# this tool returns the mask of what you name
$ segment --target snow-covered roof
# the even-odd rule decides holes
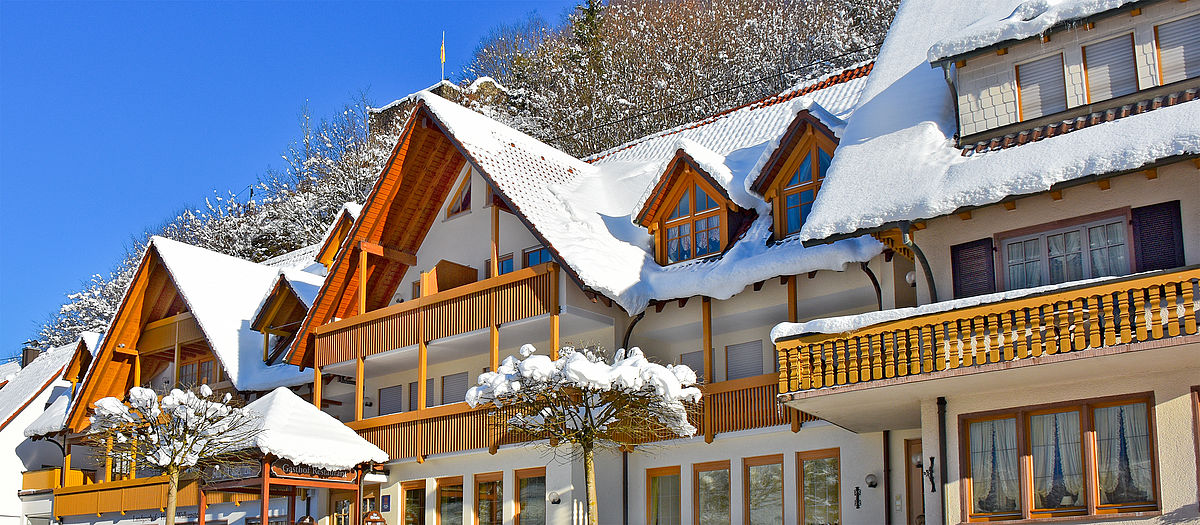
[[[849,121],[824,182],[799,236],[805,242],[852,235],[895,224],[947,215],[960,208],[993,204],[1007,197],[1045,191],[1057,183],[1091,175],[1135,170],[1166,157],[1200,152],[1200,102],[1186,102],[1079,129],[1072,132],[1013,147],[964,156],[954,143],[956,126],[953,97],[940,69],[930,68],[926,51],[935,43],[982,20],[1002,19],[1011,11],[1013,2],[962,2],[958,0],[907,0],[900,6],[867,83],[860,104]]]
[[[47,407],[43,413],[24,429],[24,436],[29,437],[34,437],[43,436],[61,431],[65,428],[66,416],[71,399],[69,395],[60,395]]]
[[[21,368],[19,359],[15,359],[0,363],[0,388],[7,382],[10,381]]]
[[[288,365],[267,366],[262,360],[262,334],[251,329],[250,324],[282,270],[156,236],[151,241],[188,307],[203,331],[211,349],[238,390],[264,390],[282,386],[302,384],[311,380],[310,376],[301,373],[296,367]]]
[[[303,268],[313,263],[322,245],[321,243],[316,243],[277,256],[263,261],[258,264],[278,268]]]
[[[387,454],[333,417],[315,407],[312,403],[305,401],[286,388],[281,387],[246,405],[245,410],[259,417],[259,431],[254,437],[254,446],[265,454],[270,454],[297,464],[333,470],[347,470],[366,462],[385,463],[388,459]]]
[[[987,9],[978,9],[989,14],[958,30],[948,32],[929,49],[927,54],[929,62],[935,62],[1008,41],[1017,41],[1043,34],[1055,26],[1109,11],[1139,1],[1133,0],[991,0]]]
[[[310,308],[313,304],[319,291],[325,280],[324,276],[319,275],[302,270],[294,269],[282,270],[280,278],[284,279],[292,290],[305,306]]]
[[[78,341],[44,351],[31,362],[14,375],[12,379],[0,391],[0,430],[3,430],[14,417],[56,380],[60,378],[64,368],[74,354],[79,345]]]
[[[781,95],[623,145],[584,162],[509,127],[427,92],[418,96],[480,171],[492,180],[503,195],[585,285],[611,298],[632,314],[642,310],[652,301],[704,295],[720,299],[729,298],[751,284],[777,276],[821,270],[841,270],[849,263],[867,261],[883,249],[873,238],[856,239],[808,249],[792,239],[769,244],[771,222],[768,204],[745,188],[754,168],[762,165],[797,114],[804,109],[827,121],[830,128],[838,129],[857,101],[863,73],[855,75],[839,74],[837,83],[825,78],[799,86]],[[681,148],[721,175],[714,174],[739,205],[760,211],[747,232],[721,256],[662,267],[652,258],[650,234],[631,222],[641,196],[656,183],[668,163]],[[865,64],[851,70],[870,70]]]
[[[1005,291],[927,304],[921,306],[873,311],[860,314],[823,318],[797,323],[786,322],[777,324],[771,331],[772,342],[807,334],[834,334],[849,333],[865,327],[897,320],[939,313],[986,304],[1007,301],[1023,297],[1059,291],[1070,288],[1085,287],[1101,282],[1129,276],[1108,276],[1035,287]]]
[[[419,95],[424,92],[433,92],[440,88],[448,87],[456,91],[460,91],[460,87],[448,80],[442,80],[432,85],[415,93],[412,93],[395,100],[383,106],[377,108],[373,107],[367,109],[369,113],[381,113],[401,104],[408,103],[414,103],[420,98]]]

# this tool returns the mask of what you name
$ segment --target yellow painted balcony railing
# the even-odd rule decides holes
[[[385,451],[393,460],[478,449],[494,450],[497,446],[530,441],[529,437],[498,427],[494,422],[506,420],[512,416],[504,413],[497,419],[492,419],[487,408],[470,409],[464,402],[345,423],[363,437]],[[777,401],[777,374],[765,375],[702,386],[704,394],[699,405],[693,407],[688,418],[701,435],[711,436],[718,433],[813,421],[815,417],[788,409]],[[647,429],[646,435],[636,436],[636,441],[647,442],[676,438],[662,429]]]
[[[415,345],[421,340],[428,341],[550,313],[552,301],[552,282],[557,276],[557,267],[553,262],[539,265],[468,284],[323,325],[314,329],[316,344],[316,365],[321,366],[357,358],[360,348],[363,357],[394,349]]]
[[[48,468],[22,472],[22,490],[26,491],[35,490],[43,490],[60,488],[63,484],[61,468]],[[71,470],[67,472],[66,487],[79,486],[94,483],[93,474],[78,470]]]
[[[76,515],[98,515],[102,513],[165,508],[167,503],[168,477],[164,476],[147,477],[61,488],[54,489],[54,512],[57,517]],[[179,507],[198,505],[198,485],[196,479],[181,479],[176,501]],[[254,501],[260,497],[256,494],[218,493],[209,493],[207,499],[210,504],[216,503]]]
[[[924,374],[943,370],[1077,352],[1109,346],[1197,334],[1197,301],[1200,297],[1200,268],[1191,267],[1180,270],[1155,272],[1062,289],[1014,299],[876,324],[847,333],[812,334],[777,342],[780,371],[778,392],[786,393]]]

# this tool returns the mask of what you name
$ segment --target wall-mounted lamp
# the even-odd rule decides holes
[[[559,494],[556,492],[550,492],[547,496],[549,500],[549,503],[554,504],[560,504],[561,500]]]
[[[913,454],[910,459],[912,466],[919,469],[923,469],[923,464],[921,455],[919,452]]]
[[[878,486],[878,480],[877,476],[873,473],[866,474],[865,481],[866,485],[870,488],[874,488]]]

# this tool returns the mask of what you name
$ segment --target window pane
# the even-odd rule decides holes
[[[972,492],[972,513],[994,513],[1017,512],[1020,495],[1018,477],[1018,451],[1015,418],[1005,418],[996,420],[973,422],[969,425],[971,486]]]
[[[672,212],[668,217],[668,220],[677,218],[691,214],[690,213],[690,192],[686,190]]]
[[[518,481],[519,491],[519,513],[518,518],[521,525],[545,525],[546,519],[545,477],[541,476],[520,478]]]
[[[696,196],[696,211],[697,213],[718,207],[717,206],[716,202],[705,192],[698,186],[695,188]]]
[[[1070,507],[1080,507],[1085,505],[1080,437],[1079,411],[1035,415],[1030,417],[1029,437],[1033,468],[1034,507],[1040,509],[1050,509]]]
[[[1097,471],[1100,505],[1150,502],[1154,501],[1147,405],[1143,402],[1117,406],[1098,408],[1094,413],[1096,436]]]
[[[804,525],[835,525],[840,523],[839,484],[839,461],[837,457],[807,459],[802,462],[803,476],[803,485]]]
[[[700,525],[727,525],[731,523],[730,497],[730,473],[728,469],[702,471],[697,474],[697,509]]]
[[[502,481],[490,481],[477,483],[476,508],[477,523],[480,525],[499,525],[503,522],[502,503]]]
[[[815,190],[806,190],[800,193],[801,206],[800,209],[800,222],[803,223],[806,219],[810,211],[815,195]]]
[[[403,525],[425,525],[425,492],[424,488],[411,488],[404,490],[404,506]]]
[[[1083,269],[1081,237],[1081,231],[1076,230],[1047,236],[1047,243],[1050,277],[1050,284],[1056,284],[1083,278]]]
[[[785,196],[786,224],[786,233],[790,234],[799,231],[802,224],[800,212],[800,198],[799,193],[793,193]]]
[[[795,175],[788,185],[798,184],[808,182],[812,180],[812,169],[811,154],[806,156],[800,164]]]
[[[462,525],[463,521],[463,489],[462,485],[447,485],[438,487],[439,501],[438,511],[441,525]]]
[[[824,151],[825,150],[818,149],[818,155],[819,171],[817,174],[817,178],[819,179],[824,177],[831,162],[831,158],[829,154]]]
[[[1127,257],[1127,249],[1125,243],[1125,230],[1122,221],[1109,224],[1088,228],[1088,236],[1091,272],[1092,277],[1115,275],[1123,275],[1129,272]]]
[[[650,477],[650,505],[649,514],[652,525],[679,525],[681,521],[680,478],[678,474],[666,475]]]
[[[783,511],[782,496],[783,479],[782,464],[775,464],[749,466],[748,471],[748,486],[747,495],[749,499],[746,503],[749,515],[749,523],[753,525],[766,525],[781,524]]]

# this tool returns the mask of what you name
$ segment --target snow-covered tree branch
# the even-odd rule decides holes
[[[639,438],[664,430],[680,437],[695,435],[696,429],[688,420],[688,407],[700,401],[701,392],[696,385],[696,373],[685,365],[662,365],[648,361],[640,349],[619,350],[609,363],[601,353],[590,349],[563,348],[557,361],[536,353],[532,344],[521,347],[522,359],[508,356],[494,372],[480,374],[477,385],[468,390],[466,401],[473,407],[491,404],[495,409],[492,413],[509,429],[547,439],[558,445],[573,445],[583,455],[587,486],[589,522],[595,524],[598,518],[593,461],[595,447],[613,448],[639,444]]]

